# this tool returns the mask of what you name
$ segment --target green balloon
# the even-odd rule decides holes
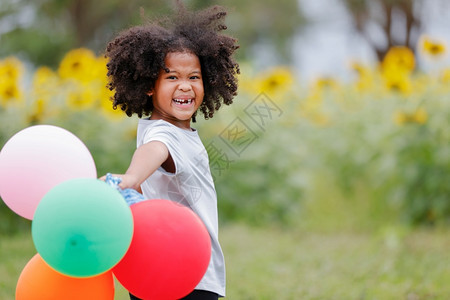
[[[98,275],[111,269],[122,259],[130,245],[133,233],[133,220],[131,211],[119,192],[104,182],[93,178],[78,178],[65,181],[51,189],[41,200],[35,212],[32,223],[32,237],[37,251],[48,265],[57,271],[68,276],[77,277],[89,277]]]

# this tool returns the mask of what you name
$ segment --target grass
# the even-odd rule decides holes
[[[222,236],[228,264],[229,299],[448,299],[450,295],[450,288],[448,284],[450,277],[450,264],[447,253],[450,243],[447,238],[449,232],[429,231],[420,231],[408,232],[392,228],[375,233],[353,233],[349,232],[331,233],[321,233],[294,231],[286,231],[274,229],[252,229],[236,226],[227,228]]]
[[[227,299],[400,299],[450,299],[450,263],[448,252],[450,248],[449,229],[427,229],[409,230],[398,227],[387,227],[381,230],[367,231],[337,231],[317,232],[301,229],[255,228],[239,224],[222,225],[221,240],[227,263]],[[2,236],[0,247],[0,300],[14,299],[15,285],[22,269],[35,252],[29,232],[13,236]],[[127,292],[117,283],[115,299],[127,299]]]

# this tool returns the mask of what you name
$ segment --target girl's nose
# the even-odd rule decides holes
[[[188,91],[192,89],[191,85],[187,82],[181,82],[178,87],[179,90],[184,91]]]

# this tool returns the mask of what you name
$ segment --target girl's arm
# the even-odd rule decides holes
[[[169,151],[164,143],[157,141],[152,141],[137,148],[133,156],[129,167],[125,174],[113,174],[113,176],[119,177],[123,180],[118,186],[123,189],[128,188],[132,188],[140,192],[140,185],[162,165],[169,157]],[[105,176],[99,179],[105,180]]]

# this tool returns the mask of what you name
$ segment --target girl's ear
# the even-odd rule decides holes
[[[151,90],[146,93],[148,96],[152,96],[153,94],[153,89]]]

